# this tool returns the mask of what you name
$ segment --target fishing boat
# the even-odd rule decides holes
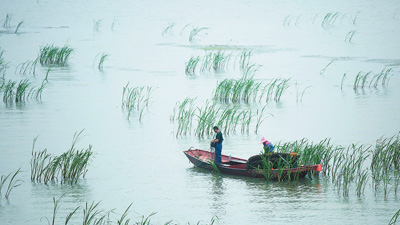
[[[221,155],[222,157],[222,164],[217,164],[213,163],[214,159],[214,152],[204,150],[196,149],[191,149],[184,151],[184,153],[190,161],[192,163],[196,166],[202,168],[210,170],[214,170],[218,169],[221,173],[233,175],[250,177],[263,178],[267,176],[273,179],[278,177],[282,178],[293,177],[303,177],[311,171],[315,171],[319,172],[323,169],[321,164],[309,165],[299,165],[299,166],[295,163],[289,168],[282,167],[279,169],[273,167],[269,169],[260,169],[260,167],[256,168],[253,166],[249,166],[251,159],[259,155],[249,158],[249,160],[225,155]],[[286,160],[283,154],[279,153],[274,153],[273,152],[274,156],[282,158],[282,161]],[[286,154],[287,157],[290,154]]]

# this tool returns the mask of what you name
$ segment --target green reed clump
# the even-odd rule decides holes
[[[250,109],[241,109],[236,106],[232,106],[224,108],[221,108],[217,106],[216,102],[208,101],[208,99],[203,107],[195,107],[195,99],[187,98],[182,103],[178,102],[177,103],[170,118],[171,121],[178,123],[176,134],[177,137],[183,135],[191,134],[193,132],[196,136],[201,137],[213,134],[212,128],[216,125],[222,127],[225,134],[230,135],[228,134],[235,133],[240,128],[242,133],[249,132],[250,123],[251,123],[254,116]],[[258,128],[265,118],[264,118],[263,114],[265,110],[265,106],[262,110],[256,112],[259,119],[257,119],[256,127]]]
[[[371,170],[372,178],[374,189],[376,194],[381,183],[383,185],[384,197],[386,200],[388,194],[391,189],[389,189],[391,183],[396,195],[397,193],[400,177],[400,138],[399,134],[382,140],[378,140],[374,150],[372,153],[372,159],[370,168]]]
[[[197,98],[186,98],[182,103],[178,102],[176,104],[174,108],[173,113],[170,117],[170,120],[173,122],[177,121],[178,123],[178,127],[177,129],[176,136],[191,134],[192,127],[193,123],[193,119],[195,115],[197,109],[194,104],[196,99]]]
[[[14,32],[16,35],[18,33],[19,29],[24,22],[25,21],[20,21],[17,26]]]
[[[351,30],[353,31],[349,31],[346,36],[344,41],[347,42],[351,43],[354,36],[357,32],[356,30]]]
[[[189,36],[189,41],[192,42],[194,41],[196,36],[201,32],[210,28],[205,27],[196,27],[198,28],[193,28],[190,33]]]
[[[103,24],[103,20],[101,19],[97,19],[99,20],[94,19],[93,22],[93,30],[94,32],[98,32],[102,26]]]
[[[77,206],[74,210],[67,214],[64,224],[67,225],[70,223],[72,217],[77,214],[78,209],[82,208],[82,224],[85,225],[108,225],[112,224],[123,225],[148,225],[152,224],[151,219],[156,213],[155,211],[147,216],[142,216],[139,220],[135,221],[128,217],[130,211],[133,204],[132,202],[124,211],[119,218],[115,218],[114,213],[115,215],[115,209],[108,210],[101,209],[101,201],[93,201],[90,203],[86,202],[83,207]],[[50,218],[45,217],[47,221],[48,225],[52,225],[59,224],[55,219],[60,218],[57,214],[59,209],[61,205],[61,201],[65,194],[64,194],[59,198],[57,199],[53,196],[53,207],[52,214]],[[211,217],[210,225],[212,225],[216,222],[218,222],[218,217]],[[164,225],[176,224],[171,221],[164,223]],[[200,225],[200,222],[196,223]],[[190,224],[189,222],[184,224]]]
[[[12,14],[8,14],[7,12],[7,14],[4,21],[3,26],[5,28],[9,28],[11,27],[10,23],[12,18]]]
[[[34,151],[35,144],[38,138],[33,139],[31,166],[31,181],[39,183],[43,181],[46,184],[50,182],[56,182],[60,181],[61,184],[67,183],[72,184],[77,184],[79,178],[82,177],[84,178],[87,172],[87,167],[93,154],[91,144],[88,148],[79,150],[75,146],[79,140],[83,130],[80,133],[76,132],[74,135],[72,144],[71,148],[64,153],[59,156],[53,156],[47,153],[47,149],[38,152]]]
[[[97,55],[96,56],[94,61],[96,61],[98,58],[99,60],[97,67],[100,70],[98,71],[103,71],[103,68],[105,60],[109,57],[109,54],[104,53],[100,53]]]
[[[262,84],[261,82],[257,82],[251,77],[249,78],[242,78],[238,80],[234,79],[226,79],[221,82],[217,85],[216,90],[214,95],[214,99],[224,103],[230,103],[228,102],[237,103],[243,102],[248,103],[255,100]]]
[[[172,30],[175,25],[175,23],[169,23],[169,25],[163,30],[162,35],[163,36],[165,36],[167,34],[172,34],[173,32],[173,30]]]
[[[16,68],[15,72],[17,75],[17,73],[21,75],[25,75],[29,74],[36,75],[36,71],[38,60],[39,59],[34,59],[36,60],[27,60],[26,62],[19,64]]]
[[[334,62],[336,61],[333,60],[329,62],[320,72],[321,77],[323,75],[324,75],[325,72],[330,65]]]
[[[219,72],[223,72],[227,69],[232,55],[228,54],[223,51],[218,51],[216,52],[211,52],[206,54],[203,59],[201,63],[202,63],[200,70],[203,73],[208,72],[213,72],[217,73]]]
[[[321,26],[324,27],[324,28],[333,26],[338,18],[340,13],[338,12],[330,12],[326,14],[321,23]]]
[[[200,57],[199,56],[195,57],[192,56],[189,60],[189,61],[185,63],[185,67],[186,67],[185,71],[186,75],[194,75],[195,73],[196,68],[200,60]]]
[[[4,79],[5,73],[8,67],[8,63],[6,63],[3,57],[4,52],[5,51],[0,48],[0,75],[3,75],[1,76],[3,81],[4,81]]]
[[[382,86],[382,87],[386,86],[391,75],[392,68],[388,68],[388,69],[385,68],[378,74],[373,75],[371,71],[366,73],[361,72],[361,71],[356,75],[353,86],[353,90],[356,91],[360,89],[364,90],[364,87],[368,87],[370,88],[372,87],[377,88],[377,87],[380,81]],[[369,80],[369,77],[373,78]]]
[[[127,84],[124,88],[123,86],[122,101],[122,108],[127,110],[128,114],[126,119],[129,119],[131,115],[135,111],[139,113],[138,117],[139,121],[142,121],[143,114],[145,109],[148,109],[150,102],[152,93],[154,92],[154,88],[152,87],[147,87],[143,86],[139,87],[130,87],[128,82]]]
[[[24,182],[21,180],[16,178],[19,173],[21,172],[21,168],[19,168],[16,172],[12,172],[7,175],[1,175],[0,180],[0,200],[2,196],[1,193],[2,188],[9,177],[11,176],[8,186],[5,193],[5,198],[8,199],[10,194],[13,189],[21,185]]]
[[[61,47],[57,47],[53,45],[48,45],[41,47],[40,52],[38,57],[41,64],[42,65],[54,65],[63,66],[67,65],[70,56],[73,51],[73,49],[67,46]]]
[[[387,225],[395,225],[397,221],[398,217],[399,219],[400,213],[400,208],[393,216],[389,222],[389,224]]]
[[[42,93],[45,87],[46,83],[44,80],[40,86],[36,88],[34,87],[30,87],[32,86],[28,79],[23,79],[25,80],[21,80],[17,85],[16,81],[9,80],[6,84],[5,82],[0,85],[0,92],[2,93],[3,97],[3,102],[8,103],[14,102],[18,103],[25,102],[29,99],[33,99],[40,100],[42,95]]]

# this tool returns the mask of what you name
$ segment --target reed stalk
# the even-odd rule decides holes
[[[73,51],[73,49],[67,46],[61,47],[56,47],[53,45],[49,45],[49,44],[45,46],[40,48],[40,52],[38,58],[41,65],[49,65],[66,66],[70,56]]]

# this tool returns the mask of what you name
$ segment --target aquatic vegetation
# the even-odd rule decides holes
[[[289,87],[289,83],[290,79],[284,79],[278,78],[273,80],[264,86],[262,82],[253,80],[253,77],[245,77],[238,80],[234,79],[226,79],[221,82],[217,84],[213,99],[223,103],[230,103],[228,102],[237,103],[244,103],[255,102],[259,102],[263,101],[263,99],[267,102],[274,100],[275,102],[279,102],[283,94]]]
[[[226,79],[221,82],[217,84],[216,90],[214,95],[214,99],[220,102],[227,103],[231,102],[234,103],[239,103],[241,102],[248,103],[255,100],[259,91],[260,87],[262,83],[256,81],[252,78],[242,78],[238,80],[234,79]]]
[[[382,86],[382,87],[387,86],[389,79],[391,75],[392,68],[387,68],[389,69],[384,68],[379,74],[372,75],[372,71],[365,73],[361,72],[361,71],[356,75],[353,86],[353,90],[356,91],[359,89],[365,90],[363,88],[368,86],[370,88],[372,87],[377,88],[377,87],[380,81]],[[369,78],[371,75],[373,79],[369,80]]]
[[[329,27],[334,25],[339,15],[339,12],[330,12],[326,14],[321,23],[321,26],[324,27]]]
[[[100,208],[101,201],[94,201],[89,204],[87,201],[82,208],[82,225],[107,225],[111,224],[124,225],[128,225],[132,224],[139,225],[148,225],[152,224],[150,219],[157,213],[155,212],[151,213],[147,216],[141,216],[141,219],[137,221],[134,221],[130,218],[128,218],[129,211],[131,210],[133,203],[130,204],[116,221],[110,216],[115,213],[115,208],[107,211]],[[53,210],[51,218],[51,222],[47,216],[46,218],[48,225],[53,225],[58,224],[55,219],[60,218],[57,213],[61,205],[61,201],[65,194],[64,194],[59,198],[57,199],[53,196]],[[78,210],[82,206],[77,206],[72,212],[68,213],[65,219],[65,225],[68,225],[72,217],[72,216],[76,215]],[[210,225],[212,225],[216,222],[218,222],[219,218],[215,216],[213,216],[210,221]],[[174,224],[170,221],[163,224],[165,225]],[[196,223],[200,225],[200,222]],[[184,224],[190,224],[189,222]]]
[[[395,225],[397,221],[398,217],[399,219],[400,213],[400,208],[393,216],[390,221],[388,225]]]
[[[376,144],[375,149],[372,153],[372,159],[370,167],[374,189],[376,194],[381,183],[383,184],[384,198],[386,199],[388,194],[390,190],[389,185],[393,178],[393,187],[397,194],[397,189],[399,184],[400,174],[400,138],[399,134],[382,140],[378,140]]]
[[[282,25],[285,27],[289,27],[292,23],[296,26],[297,26],[303,22],[307,22],[313,24],[317,24],[324,28],[328,28],[332,27],[336,24],[338,23],[342,24],[345,22],[350,25],[355,25],[360,12],[359,11],[357,12],[352,14],[337,12],[329,12],[325,14],[320,14],[318,13],[313,16],[293,15],[288,15],[284,17]]]
[[[173,113],[170,117],[171,122],[177,121],[178,122],[178,126],[176,136],[183,135],[191,134],[192,127],[193,123],[193,118],[197,109],[196,109],[194,104],[196,99],[197,98],[186,98],[182,103],[178,102],[176,104],[174,108]]]
[[[189,60],[189,61],[185,63],[186,68],[185,71],[186,75],[194,75],[195,73],[196,68],[200,60],[200,57],[199,56],[195,57],[192,56]]]
[[[67,46],[61,47],[56,47],[53,45],[47,45],[43,47],[41,47],[40,52],[38,57],[41,64],[42,65],[54,65],[63,66],[67,65],[68,60],[70,56],[73,51],[73,49]]]
[[[343,85],[344,81],[346,78],[346,73],[344,73],[344,74],[341,81],[341,90],[343,90]]]
[[[8,67],[8,63],[6,63],[3,57],[4,52],[5,51],[0,48],[0,76],[2,73],[2,78],[3,82],[4,80],[5,73]]]
[[[336,61],[333,60],[329,62],[320,72],[321,77],[323,75],[324,75],[325,72],[328,67],[334,62]]]
[[[33,99],[40,100],[44,89],[46,84],[44,80],[39,88],[31,87],[31,84],[28,79],[24,79],[24,80],[19,81],[18,86],[16,81],[9,80],[7,83],[3,82],[0,87],[0,92],[2,92],[3,96],[3,102],[8,103],[14,102],[18,103],[25,102],[29,99]]]
[[[2,197],[1,192],[2,188],[9,177],[11,176],[7,189],[5,193],[5,198],[8,199],[10,194],[13,189],[21,185],[23,181],[15,177],[21,172],[21,168],[19,168],[16,172],[12,172],[6,176],[7,175],[2,175],[0,178],[0,198]]]
[[[309,88],[311,88],[311,86],[308,86],[303,89],[303,91],[299,91],[298,88],[297,82],[296,84],[296,102],[302,102],[303,98],[304,95]]]
[[[196,27],[198,28],[193,28],[190,33],[189,37],[189,41],[192,42],[194,41],[196,36],[201,32],[210,28],[205,27]]]
[[[12,14],[8,14],[7,12],[7,14],[4,21],[3,26],[5,28],[9,28],[11,27],[10,23],[12,18]]]
[[[19,29],[24,22],[25,21],[20,21],[17,26],[14,33],[17,34],[19,30]]]
[[[96,20],[94,18],[93,23],[93,31],[98,32],[103,24],[103,20],[102,19]]]
[[[38,60],[39,59],[34,59],[36,60],[27,60],[26,62],[19,64],[16,68],[15,73],[17,73],[21,75],[25,75],[29,74],[36,75],[36,71]]]
[[[152,87],[148,87],[143,86],[139,87],[129,87],[129,82],[124,88],[123,86],[122,101],[122,108],[127,110],[128,114],[126,119],[129,119],[132,113],[132,112],[137,111],[139,114],[138,118],[141,123],[143,115],[145,109],[148,109],[151,98],[151,96],[155,89]]]
[[[39,183],[43,181],[46,185],[49,182],[56,182],[60,181],[61,184],[67,183],[72,184],[77,184],[79,178],[82,177],[84,178],[88,170],[87,167],[93,154],[91,144],[88,148],[79,150],[75,148],[76,143],[80,140],[80,136],[83,132],[83,130],[75,133],[73,139],[71,148],[66,152],[58,156],[53,156],[47,153],[47,149],[38,152],[34,151],[35,144],[38,138],[33,139],[32,154],[32,158],[30,163],[31,167],[31,181]]]
[[[356,30],[353,30],[349,32],[348,33],[345,38],[345,42],[347,42],[351,43],[354,36],[357,32]]]
[[[241,109],[237,106],[232,106],[224,108],[218,107],[216,102],[214,102],[207,100],[203,107],[195,107],[195,99],[187,98],[181,103],[177,102],[170,119],[173,123],[177,121],[178,125],[176,133],[176,137],[183,135],[192,134],[192,130],[195,136],[202,137],[213,134],[212,128],[216,125],[222,128],[223,132],[228,135],[237,131],[239,127],[242,133],[249,132],[249,128],[253,118],[257,115],[257,120],[255,125],[257,132],[261,124],[267,117],[264,116],[266,107],[258,110],[256,115],[249,109]]]
[[[207,72],[212,72],[212,71],[217,73],[220,72],[224,72],[227,68],[229,64],[229,62],[231,58],[231,54],[226,54],[226,53],[222,51],[219,51],[215,52],[211,52],[205,55],[202,61],[201,71],[202,73]]]
[[[165,36],[167,34],[172,34],[173,31],[172,30],[175,25],[175,23],[171,23],[163,30],[162,35],[163,36]]]
[[[105,61],[109,56],[109,54],[104,53],[100,53],[97,55],[96,56],[94,61],[99,58],[99,62],[97,68],[100,70],[98,71],[103,71],[103,66]]]

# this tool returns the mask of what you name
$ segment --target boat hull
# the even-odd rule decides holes
[[[214,158],[214,153],[208,151],[196,149],[194,150],[188,150],[183,152],[187,157],[195,166],[209,170],[216,170],[215,165],[221,173],[239,176],[251,177],[262,178],[268,177],[273,179],[284,178],[293,177],[291,178],[300,177],[304,177],[308,173],[312,171],[317,171],[318,165],[305,165],[299,166],[295,168],[285,169],[273,169],[269,170],[253,169],[246,169],[247,160],[239,158],[222,155],[222,164],[216,164],[212,163]]]

